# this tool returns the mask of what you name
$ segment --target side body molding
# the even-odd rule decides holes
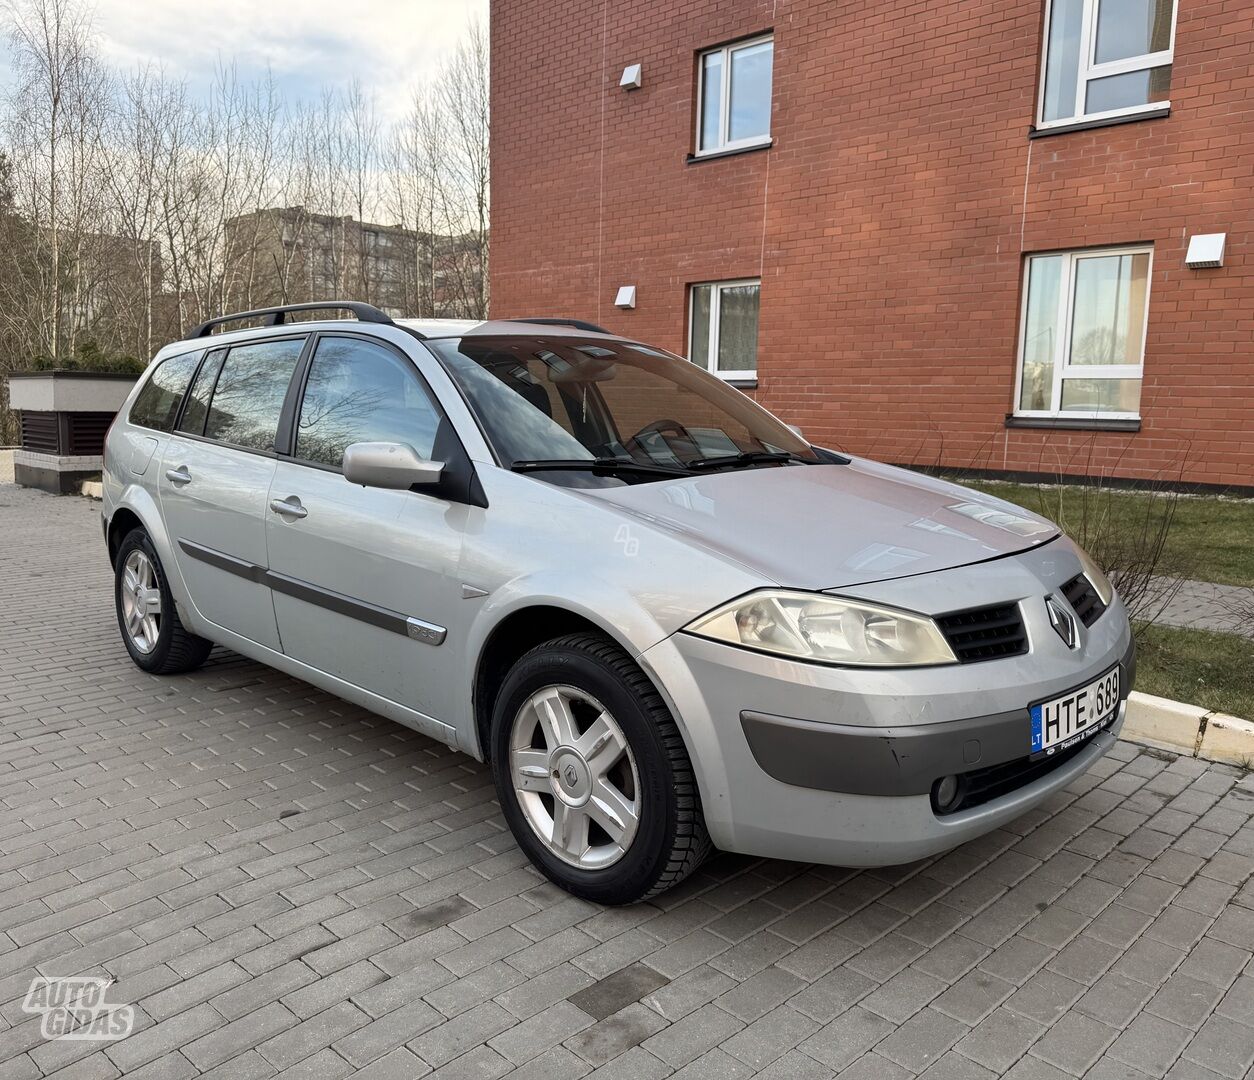
[[[222,570],[306,602],[432,646],[440,646],[448,636],[446,628],[412,616],[362,601],[287,575],[276,572],[181,538],[178,545],[186,555]]]

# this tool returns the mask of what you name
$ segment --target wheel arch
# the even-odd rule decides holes
[[[611,628],[601,624],[586,614],[551,603],[536,603],[510,611],[493,626],[478,654],[472,688],[474,731],[477,744],[473,751],[481,760],[490,761],[490,730],[492,714],[500,686],[509,670],[525,653],[544,642],[573,633],[593,633],[607,638],[625,650],[635,663],[639,652]],[[653,676],[642,668],[646,677],[657,686]]]
[[[161,561],[167,583],[178,608],[180,617],[189,630],[196,631],[195,609],[191,604],[179,567],[170,537],[166,530],[159,506],[149,491],[138,484],[130,484],[122,493],[109,519],[106,538],[110,564],[115,567],[118,549],[126,535],[134,528],[140,527],[145,530]]]
[[[109,522],[106,537],[110,566],[116,566],[118,551],[124,538],[136,528],[146,528],[145,524],[136,512],[128,507],[119,507],[114,513]]]

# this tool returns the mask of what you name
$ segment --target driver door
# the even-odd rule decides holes
[[[457,570],[468,506],[423,491],[368,488],[349,483],[340,472],[344,449],[353,442],[408,442],[423,458],[431,458],[444,420],[411,360],[384,343],[344,334],[321,334],[315,345],[298,408],[292,458],[279,461],[270,489],[267,534],[274,607],[285,654],[373,693],[437,719],[453,716],[452,696],[460,687],[448,675],[454,644],[445,643],[462,598]]]

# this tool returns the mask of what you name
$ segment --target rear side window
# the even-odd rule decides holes
[[[304,339],[287,339],[237,346],[227,353],[213,391],[204,433],[209,438],[251,449],[274,451],[280,415],[291,377],[304,345]]]
[[[132,424],[167,432],[172,429],[179,406],[195,371],[201,353],[189,353],[167,359],[159,364],[137,396],[130,410],[129,420]]]
[[[212,394],[226,354],[225,350],[219,350],[210,354],[205,360],[192,384],[182,416],[178,424],[178,431],[198,435],[203,435],[209,406],[209,400]]]
[[[431,458],[440,416],[409,364],[386,348],[364,341],[348,338],[325,337],[319,341],[305,389],[298,426],[295,457],[340,469],[345,448],[356,442],[398,442],[410,444],[423,458]]]

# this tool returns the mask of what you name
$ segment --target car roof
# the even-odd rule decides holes
[[[436,319],[417,319],[399,318],[391,324],[414,332],[424,339],[441,339],[467,337],[533,336],[587,338],[591,337],[611,339],[617,335],[558,322],[532,322],[510,319],[488,320]],[[254,326],[171,342],[161,350],[163,355],[186,351],[187,347],[202,348],[239,341],[317,330],[354,330],[369,333],[385,325],[351,319],[319,319],[285,323],[275,326]]]
[[[524,319],[470,320],[439,319],[397,319],[396,323],[420,333],[424,338],[520,336],[529,335],[542,335],[548,337],[617,337],[605,331],[588,329],[588,324],[583,325],[562,323],[558,320],[530,322]]]

